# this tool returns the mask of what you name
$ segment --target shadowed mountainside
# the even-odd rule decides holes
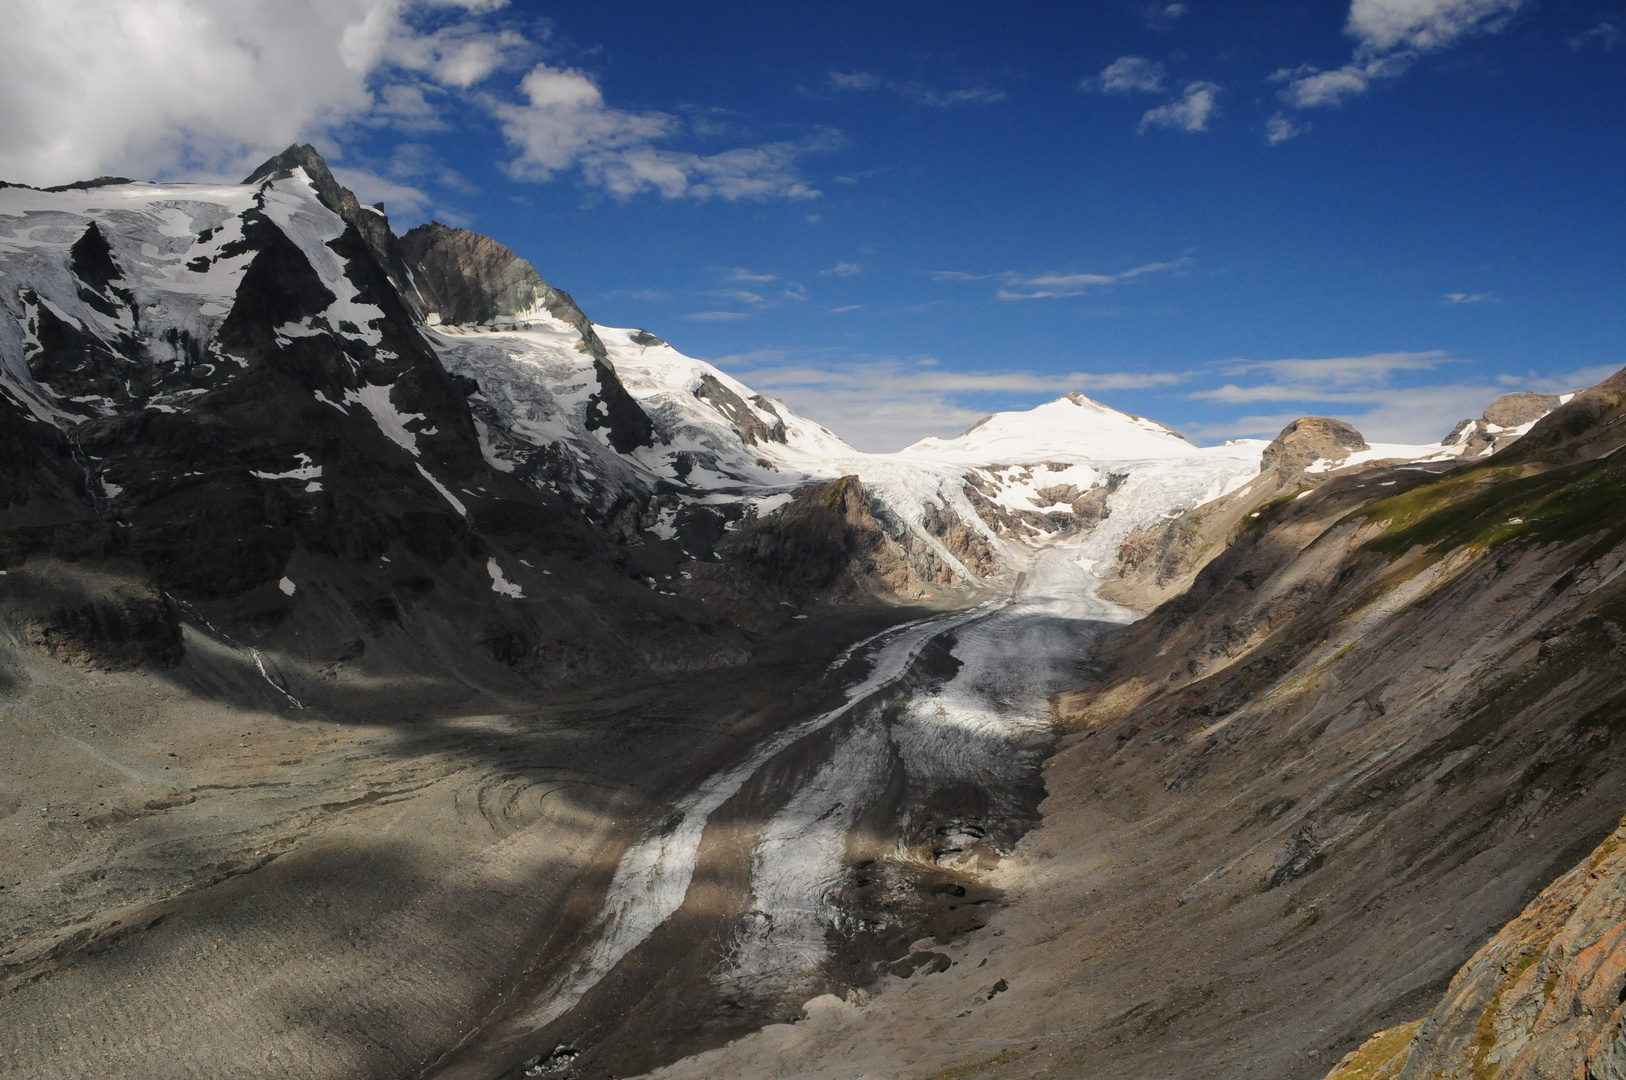
[[[888,984],[870,1001],[811,1001],[804,1024],[780,1026],[653,1074],[670,1079],[731,1074],[835,1079],[865,1071],[903,1077],[1318,1077],[1373,1032],[1418,1020],[1478,946],[1616,826],[1626,787],[1626,454],[1626,371],[1555,409],[1516,444],[1474,464],[1377,468],[1333,477],[1300,498],[1265,495],[1188,591],[1100,646],[1101,681],[1056,700],[1067,733],[1047,768],[1043,822],[990,881],[1012,898],[977,941],[947,947],[948,970]],[[1609,1034],[1615,1003],[1545,1006],[1551,1019]],[[1456,1033],[1475,1028],[1478,989],[1440,1004]],[[1462,1046],[1455,1035],[1433,1059],[1443,1063]]]

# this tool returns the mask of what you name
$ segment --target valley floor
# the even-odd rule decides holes
[[[900,610],[816,620],[773,639],[746,667],[546,695],[547,704],[460,687],[373,689],[385,708],[343,716],[290,708],[247,661],[189,625],[186,663],[164,676],[80,672],[24,648],[8,653],[9,692],[0,706],[0,866],[1,1076],[31,1077],[399,1076],[417,1074],[474,1029],[585,914],[571,903],[601,887],[652,811],[822,700],[816,676],[846,644],[920,612]],[[461,703],[422,715],[412,700]]]

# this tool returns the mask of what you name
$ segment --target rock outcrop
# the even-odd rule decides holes
[[[746,520],[717,544],[717,550],[730,564],[746,567],[797,602],[844,600],[880,593],[921,599],[927,591],[907,554],[886,532],[872,514],[863,485],[857,476],[846,476],[827,484],[809,487],[796,492],[791,503],[766,518]]]
[[[1442,446],[1462,446],[1461,454],[1464,460],[1474,460],[1503,449],[1522,436],[1537,421],[1564,403],[1562,396],[1520,392],[1499,397],[1485,411],[1481,418],[1461,421],[1442,441]]]
[[[1259,477],[1235,492],[1182,513],[1156,525],[1132,530],[1119,552],[1117,579],[1104,584],[1100,591],[1104,597],[1145,611],[1187,590],[1205,563],[1217,555],[1244,524],[1255,520],[1275,501],[1312,490],[1328,479],[1331,470],[1320,466],[1341,464],[1352,454],[1369,448],[1359,431],[1347,424],[1330,418],[1305,417],[1288,424],[1262,452]]]
[[[1455,976],[1439,1004],[1427,1018],[1373,1036],[1329,1073],[1328,1080],[1421,1080],[1438,1077],[1466,1080],[1494,1075],[1514,1080],[1572,1077],[1600,1080],[1626,1075],[1626,824],[1625,820],[1598,848],[1546,889],[1518,916],[1481,948]]]

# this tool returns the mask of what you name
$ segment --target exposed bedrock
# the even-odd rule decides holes
[[[1425,1017],[1375,1034],[1328,1073],[1329,1080],[1413,1080],[1494,1076],[1520,1080],[1566,1077],[1608,1080],[1626,1075],[1626,857],[1625,821],[1590,854],[1546,889],[1485,945],[1456,974],[1434,1010]]]
[[[810,486],[795,493],[792,503],[767,518],[746,520],[717,544],[718,553],[731,564],[745,567],[796,601],[849,599],[878,593],[921,594],[926,590],[905,552],[890,538],[871,512],[859,477],[847,476],[826,484]]]

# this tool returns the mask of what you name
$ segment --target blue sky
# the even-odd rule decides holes
[[[363,197],[386,199],[398,230],[431,216],[497,236],[575,296],[595,322],[646,327],[875,450],[962,429],[990,410],[1031,406],[1072,389],[1169,424],[1199,441],[1272,433],[1305,412],[1348,418],[1373,438],[1431,441],[1508,389],[1573,390],[1626,364],[1626,6],[1585,0],[1347,0],[1343,3],[845,4],[293,0],[277,5],[211,0],[122,5],[110,0],[4,0],[23,59],[0,77],[0,176],[40,184],[106,172],[165,177],[238,177],[269,149],[310,138]]]

